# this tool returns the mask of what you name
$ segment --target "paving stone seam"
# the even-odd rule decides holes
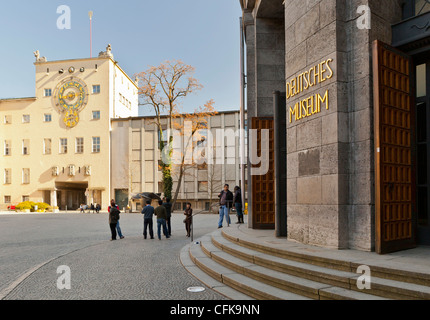
[[[71,251],[52,258],[27,270],[16,279],[12,282],[4,289],[0,291],[0,300],[4,300],[9,295],[17,288],[29,277],[34,273],[46,265],[56,260],[78,251],[82,250],[96,246],[102,245],[104,242],[89,245],[81,248],[75,249]]]

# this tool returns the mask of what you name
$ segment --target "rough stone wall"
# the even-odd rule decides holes
[[[372,43],[376,38],[390,44],[391,38],[391,24],[401,20],[401,1],[393,0],[311,0],[303,1],[289,0],[285,6],[286,58],[286,82],[319,62],[329,58],[334,60],[334,77],[287,100],[287,108],[315,93],[323,94],[325,90],[329,90],[329,109],[303,119],[288,124],[287,135],[288,205],[287,209],[289,238],[305,243],[338,248],[350,248],[373,251],[375,234],[374,212],[373,99],[372,66]],[[356,11],[360,5],[367,5],[371,11],[371,29],[359,29],[356,22],[363,14]]]
[[[255,21],[255,66],[256,76],[255,87],[257,114],[258,117],[273,116],[273,91],[285,91],[285,46],[284,23],[284,19],[257,18]]]
[[[251,9],[244,9],[244,21],[246,36],[248,125],[252,116],[272,116],[272,94],[274,90],[285,91],[285,83],[296,77],[322,61],[332,60],[333,77],[287,99],[287,216],[288,238],[303,243],[336,248],[349,248],[369,251],[374,249],[375,238],[374,185],[372,46],[373,40],[377,39],[391,43],[391,24],[401,21],[401,0],[286,0],[284,8],[285,20],[261,18]],[[301,101],[317,94],[323,96],[328,89],[329,109],[322,108],[320,112],[290,123],[289,108]],[[363,14],[356,11],[360,5],[367,5],[371,11],[371,29],[359,29],[356,22]],[[252,215],[251,200],[249,198],[249,210]],[[251,216],[248,224],[252,227]],[[285,41],[279,38],[284,34]],[[250,184],[248,193],[251,198]],[[285,55],[283,60],[280,54]]]
[[[332,59],[333,77],[302,92],[287,100],[287,192],[288,196],[287,215],[288,235],[290,239],[309,244],[338,248],[348,248],[348,116],[347,85],[345,81],[345,71],[346,57],[342,50],[346,45],[346,39],[340,17],[345,10],[345,1],[327,0],[310,0],[305,1],[293,0],[285,2],[286,65],[286,82],[322,62]],[[290,122],[290,110],[296,103],[318,94],[323,96],[328,89],[329,109],[321,108],[321,112],[299,120]]]

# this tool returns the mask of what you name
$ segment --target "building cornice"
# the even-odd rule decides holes
[[[38,99],[35,97],[23,97],[21,98],[10,98],[0,99],[0,103],[5,102],[13,102],[30,101],[34,101]]]
[[[156,117],[155,115],[151,115],[147,116],[142,116],[123,118],[112,118],[111,121],[115,122],[124,121],[137,120],[148,119],[152,119]],[[211,117],[218,116],[224,114],[233,114],[240,113],[240,110],[228,110],[226,111],[220,111],[216,114]],[[169,117],[166,115],[161,116],[162,119]],[[183,114],[178,115],[180,116],[188,115],[185,113]]]
[[[140,89],[139,88],[135,81],[133,81],[127,73],[119,66],[118,61],[115,61],[112,57],[106,56],[102,56],[104,57],[85,58],[79,59],[67,59],[63,60],[47,61],[38,61],[34,62],[34,66],[39,66],[49,64],[55,64],[70,63],[74,62],[91,61],[109,60],[123,73],[136,88],[136,89]]]

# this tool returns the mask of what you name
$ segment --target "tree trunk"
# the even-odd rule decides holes
[[[175,193],[175,195],[172,204],[172,212],[173,212],[175,205],[176,202],[179,194],[179,192],[181,185],[184,172],[184,166],[182,162],[180,169],[180,173],[176,188]]]

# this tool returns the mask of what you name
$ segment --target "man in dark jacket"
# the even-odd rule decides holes
[[[116,227],[117,234],[119,235],[120,239],[123,239],[124,237],[121,230],[119,221],[118,220]],[[120,207],[116,204],[114,199],[112,199],[111,202],[111,206],[108,207],[108,212],[110,213],[111,208],[115,207],[116,208],[117,208],[120,213],[119,208]]]
[[[166,221],[167,225],[168,235],[171,236],[171,213],[172,205],[170,202],[170,198],[164,198],[165,200],[165,202],[163,202],[163,206],[166,208],[167,216]]]
[[[120,216],[120,212],[116,205],[114,201],[111,202],[111,207],[109,211],[109,223],[111,231],[111,241],[116,239],[117,234],[116,229],[117,223],[119,222]]]
[[[218,196],[220,198],[220,202],[219,217],[218,228],[222,228],[222,224],[225,215],[226,222],[228,227],[231,223],[229,215],[229,211],[232,206],[233,202],[233,195],[231,191],[229,189],[229,185],[225,184],[223,189]]]
[[[154,210],[155,214],[157,217],[157,231],[158,239],[161,240],[161,225],[163,228],[163,234],[167,237],[165,238],[169,238],[169,237],[166,224],[167,213],[166,209],[163,205],[163,201],[159,199],[159,206]]]
[[[153,227],[153,223],[154,207],[151,206],[151,201],[147,199],[146,204],[146,205],[141,212],[144,216],[144,228],[143,233],[144,239],[147,239],[147,229],[149,225],[149,229],[150,239],[154,239]]]

